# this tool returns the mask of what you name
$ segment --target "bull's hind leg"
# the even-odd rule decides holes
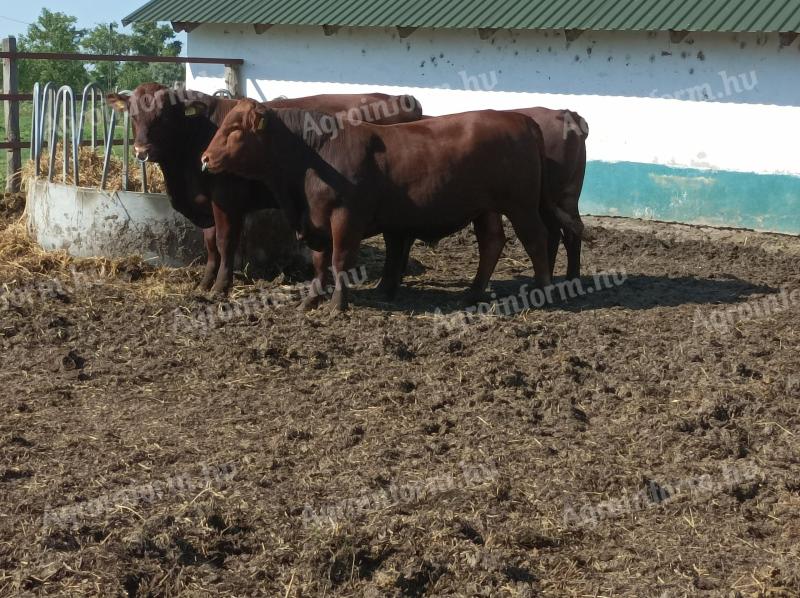
[[[400,286],[408,257],[406,250],[406,239],[403,235],[399,235],[395,233],[384,233],[386,252],[383,274],[377,289],[386,299],[392,299],[396,294],[399,286]]]
[[[410,253],[416,239],[412,237],[406,237],[403,241],[403,251],[401,261],[400,282],[402,282],[402,278],[407,274],[408,269],[408,265],[410,257]]]
[[[549,287],[553,282],[550,273],[548,247],[548,231],[537,209],[528,211],[523,208],[516,208],[506,214],[511,222],[516,234],[523,245],[533,264],[537,285],[541,288]]]
[[[479,263],[478,270],[472,284],[465,295],[465,303],[470,305],[486,299],[486,289],[504,248],[506,242],[501,215],[497,213],[486,212],[473,221],[475,233],[479,248]]]
[[[218,273],[220,262],[220,254],[217,248],[216,241],[216,231],[214,226],[203,229],[204,242],[207,252],[207,261],[202,280],[198,285],[198,289],[205,292],[209,291],[216,279]]]
[[[547,245],[548,247],[548,253],[549,271],[552,279],[554,274],[558,251],[562,233],[561,227],[553,213],[548,210],[542,210],[542,218],[547,229],[548,237]]]
[[[569,231],[565,231],[564,236],[564,243],[567,253],[568,263],[567,278],[572,279],[579,278],[581,269],[581,253],[582,241],[581,237]]]
[[[311,282],[308,294],[303,300],[300,305],[301,311],[308,311],[314,309],[318,306],[328,293],[328,288],[331,284],[331,268],[332,252],[330,248],[320,251],[312,251],[312,260],[315,271],[315,277]]]

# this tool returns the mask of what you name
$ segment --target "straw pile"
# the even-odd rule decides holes
[[[134,159],[129,159],[129,183],[127,189],[123,188],[122,168],[123,162],[121,157],[111,154],[105,189],[109,191],[125,190],[130,191],[142,191],[141,172],[140,163]],[[103,170],[103,160],[102,149],[93,150],[88,147],[80,147],[79,152],[79,186],[99,189]],[[151,163],[147,163],[148,191],[152,193],[166,193],[166,188],[162,171],[158,165]],[[58,144],[56,150],[55,171],[53,181],[59,183],[74,184],[74,177],[72,172],[71,159],[68,168],[67,176],[65,182],[62,170],[63,150],[62,145]],[[29,160],[22,169],[22,178],[25,183],[35,177],[35,164],[33,160]],[[47,177],[49,172],[49,154],[48,150],[43,150],[40,159],[40,176]]]
[[[29,235],[21,215],[24,208],[24,194],[8,194],[0,196],[0,295],[16,288],[34,283],[50,282],[57,280],[68,283],[76,272],[85,273],[97,282],[111,285],[118,284],[134,289],[137,294],[146,298],[160,297],[185,293],[195,282],[196,273],[191,269],[154,266],[138,256],[112,259],[106,258],[78,258],[71,256],[64,250],[44,251]]]

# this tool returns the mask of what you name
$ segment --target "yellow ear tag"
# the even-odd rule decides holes
[[[198,112],[197,108],[193,106],[187,106],[185,109],[185,115],[188,116],[195,116],[199,113]]]
[[[260,121],[257,128],[260,131],[262,131],[266,129],[266,119],[262,117],[260,120]]]
[[[127,108],[127,104],[125,101],[121,100],[117,100],[114,105],[117,110],[120,111],[125,111]]]

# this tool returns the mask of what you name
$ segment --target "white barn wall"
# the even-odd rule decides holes
[[[248,96],[263,100],[282,95],[293,97],[323,93],[411,93],[421,100],[426,114],[437,115],[483,108],[513,108],[539,105],[578,110],[589,122],[587,178],[580,205],[586,213],[612,214],[800,233],[800,164],[793,147],[800,134],[800,77],[796,76],[800,57],[799,44],[781,48],[777,35],[699,33],[673,44],[666,32],[587,32],[571,43],[559,31],[499,31],[490,40],[481,40],[475,30],[418,30],[403,40],[395,29],[342,28],[335,35],[325,36],[321,27],[274,26],[259,36],[250,25],[202,25],[188,35],[189,55],[243,57],[242,74]],[[224,86],[222,66],[189,65],[186,84],[210,93]]]
[[[510,108],[537,105],[573,108],[590,122],[590,160],[626,161],[749,172],[800,174],[800,164],[787,142],[797,137],[780,133],[800,132],[800,77],[787,77],[787,73],[796,72],[800,58],[797,46],[780,49],[777,35],[695,34],[682,43],[671,44],[667,33],[588,32],[569,44],[561,32],[497,32],[492,40],[480,40],[476,31],[418,30],[404,40],[392,29],[341,29],[337,34],[325,37],[321,28],[277,26],[258,36],[249,25],[203,25],[189,35],[189,54],[242,57],[246,62],[242,70],[249,96],[259,99],[338,92],[384,91],[388,93],[414,93],[422,102],[427,114],[435,115],[482,108]],[[222,68],[190,64],[187,85],[207,92],[223,87]],[[664,100],[663,95],[697,98],[710,89],[714,101]],[[722,73],[738,77],[742,92],[722,79]],[[743,150],[743,140],[758,151]]]

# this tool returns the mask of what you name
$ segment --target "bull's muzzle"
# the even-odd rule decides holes
[[[144,147],[134,145],[134,150],[136,158],[141,162],[145,162],[149,161],[149,151]]]

